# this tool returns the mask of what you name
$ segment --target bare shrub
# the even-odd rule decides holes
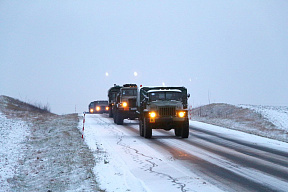
[[[11,113],[11,111],[20,112],[22,113],[27,111],[27,112],[46,113],[51,113],[50,105],[48,103],[44,105],[38,102],[37,104],[35,101],[33,105],[32,102],[24,102],[17,99],[12,98],[7,96],[0,96],[0,104],[3,105],[3,110],[9,110]]]

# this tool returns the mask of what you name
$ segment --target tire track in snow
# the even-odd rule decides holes
[[[114,135],[118,137],[117,145],[119,145],[127,149],[134,151],[134,153],[145,158],[145,161],[149,163],[150,165],[148,169],[145,170],[149,170],[152,173],[168,178],[173,184],[174,185],[178,185],[181,190],[181,192],[186,192],[187,190],[185,189],[186,185],[185,183],[179,182],[177,178],[175,178],[168,174],[156,171],[154,169],[159,166],[157,163],[153,162],[154,159],[156,159],[160,161],[163,161],[160,159],[151,157],[142,153],[138,150],[124,143],[126,142],[123,141],[124,133],[120,130],[118,129],[116,125],[115,126],[111,126],[111,122],[109,122],[109,123],[104,120],[106,118],[97,118],[101,121],[104,128],[108,129],[112,129],[115,131],[111,131]],[[127,128],[126,126],[125,128]],[[115,132],[116,131],[118,132]]]

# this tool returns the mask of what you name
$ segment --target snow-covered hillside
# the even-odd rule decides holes
[[[216,103],[212,104],[199,107],[193,109],[190,117],[192,120],[199,121],[220,126],[262,136],[269,138],[276,139],[282,141],[288,142],[288,107],[280,107],[248,105],[239,105],[237,106],[228,104],[220,103]]]
[[[251,109],[257,113],[261,114],[262,116],[275,125],[277,129],[288,131],[288,107],[276,106],[270,106],[252,105],[238,105],[245,108]]]
[[[0,96],[0,188],[0,192],[21,191],[98,191],[95,176],[91,170],[95,164],[92,153],[82,140],[81,133],[78,129],[78,114],[62,115],[61,116],[45,112],[44,114],[39,110],[24,103],[9,97]]]

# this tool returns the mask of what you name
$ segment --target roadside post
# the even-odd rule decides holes
[[[82,136],[82,140],[84,138],[83,133],[84,135],[84,131],[85,117],[85,113],[84,111],[83,121],[83,125]]]

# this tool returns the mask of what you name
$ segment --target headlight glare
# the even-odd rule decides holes
[[[123,107],[127,107],[128,106],[127,102],[124,102],[122,103]]]
[[[98,105],[96,108],[97,111],[100,111],[100,107]]]
[[[184,117],[185,116],[185,112],[181,111],[178,113],[179,117]]]
[[[156,113],[154,112],[150,112],[149,114],[151,118],[155,118],[156,117]]]

